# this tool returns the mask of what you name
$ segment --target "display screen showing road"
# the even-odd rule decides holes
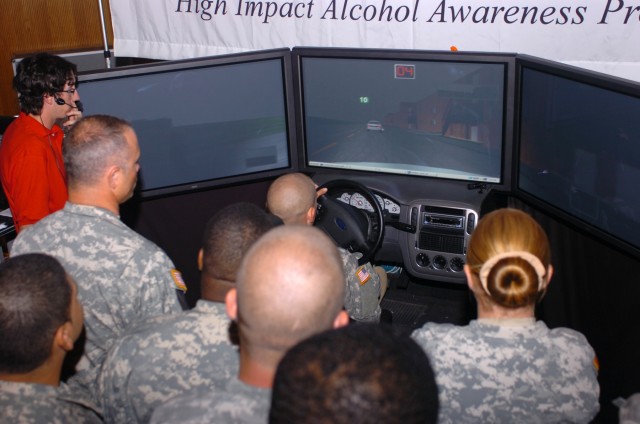
[[[477,63],[476,62],[332,57],[301,57],[302,94],[306,159],[310,166],[436,177],[450,179],[499,183],[501,179],[504,130],[505,63]],[[405,77],[409,69],[411,78]],[[403,71],[399,77],[398,68]]]

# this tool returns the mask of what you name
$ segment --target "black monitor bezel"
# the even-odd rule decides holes
[[[558,207],[528,192],[520,187],[520,153],[521,145],[522,77],[523,69],[527,68],[604,89],[635,97],[640,98],[640,84],[634,81],[571,65],[529,55],[519,54],[516,58],[516,95],[514,127],[513,160],[512,174],[513,195],[536,208],[555,217],[562,222],[588,236],[593,237],[626,254],[640,258],[640,246],[636,246],[620,238],[566,210]]]
[[[232,176],[214,178],[206,180],[144,190],[137,187],[136,195],[146,199],[176,195],[194,192],[241,183],[272,178],[297,169],[297,152],[296,129],[292,77],[291,51],[288,47],[268,50],[252,51],[224,55],[171,61],[167,61],[120,67],[103,70],[82,72],[78,73],[78,89],[82,96],[82,86],[93,81],[98,81],[110,79],[118,79],[147,74],[152,74],[200,68],[213,67],[277,59],[281,60],[283,83],[283,87],[285,91],[285,113],[287,122],[286,126],[289,163],[287,167]]]
[[[448,51],[379,49],[359,48],[303,47],[294,47],[292,51],[293,83],[296,118],[296,138],[298,142],[298,167],[300,171],[311,174],[324,173],[337,173],[354,176],[363,175],[372,175],[371,172],[365,171],[337,169],[320,167],[309,165],[306,156],[306,152],[303,89],[302,58],[308,57],[325,58],[362,59],[385,59],[402,61],[411,60],[420,61],[490,63],[505,65],[504,101],[502,166],[500,183],[487,184],[491,189],[509,192],[512,187],[511,179],[512,159],[513,130],[515,95],[514,91],[515,83],[515,53],[452,52]],[[442,181],[466,184],[470,181],[446,179],[418,176],[403,176],[416,180]],[[384,174],[390,176],[395,174]]]

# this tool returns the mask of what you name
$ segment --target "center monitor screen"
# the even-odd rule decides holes
[[[505,123],[507,67],[506,62],[472,61],[462,56],[445,56],[451,59],[430,59],[428,54],[391,57],[396,52],[377,51],[369,57],[358,57],[358,50],[338,57],[307,54],[302,49],[298,59],[303,121],[303,135],[306,166],[430,177],[501,184]]]
[[[249,53],[206,59],[171,62],[80,76],[79,92],[87,115],[104,114],[118,116],[131,122],[137,134],[141,151],[139,185],[143,196],[187,191],[218,184],[231,178],[249,178],[269,172],[279,172],[292,166],[290,134],[293,130],[293,120],[288,117],[289,110],[287,85],[290,53],[288,49],[258,54]]]

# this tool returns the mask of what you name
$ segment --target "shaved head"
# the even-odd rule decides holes
[[[311,208],[315,208],[316,202],[316,187],[312,179],[301,173],[290,173],[282,176],[275,180],[271,185],[267,194],[267,207],[271,213],[281,218],[285,224],[299,223],[305,224],[306,214]]]
[[[334,242],[321,231],[313,227],[298,225],[276,227],[268,232],[253,245],[244,257],[237,279],[237,295],[238,321],[243,349],[266,349],[284,354],[286,350],[304,338],[332,327],[336,318],[342,312],[345,286],[342,262]]]

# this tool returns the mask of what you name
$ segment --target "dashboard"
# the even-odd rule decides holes
[[[400,177],[370,178],[359,175],[349,178],[367,187],[376,198],[384,215],[383,239],[381,245],[372,260],[376,264],[401,264],[408,274],[417,279],[466,284],[466,279],[463,271],[469,239],[479,219],[480,207],[487,194],[472,190],[468,185],[455,181],[426,183],[423,179]],[[337,200],[369,214],[374,214],[374,209],[367,197],[350,187],[344,187],[331,195]],[[332,181],[331,177],[316,173],[314,181],[323,182]],[[346,175],[335,175],[334,179],[344,179]]]
[[[374,211],[372,206],[368,200],[361,194],[356,192],[343,192],[337,199],[356,208],[372,212]],[[400,215],[401,208],[399,204],[388,198],[384,198],[375,192],[374,194],[382,209],[392,215]]]

